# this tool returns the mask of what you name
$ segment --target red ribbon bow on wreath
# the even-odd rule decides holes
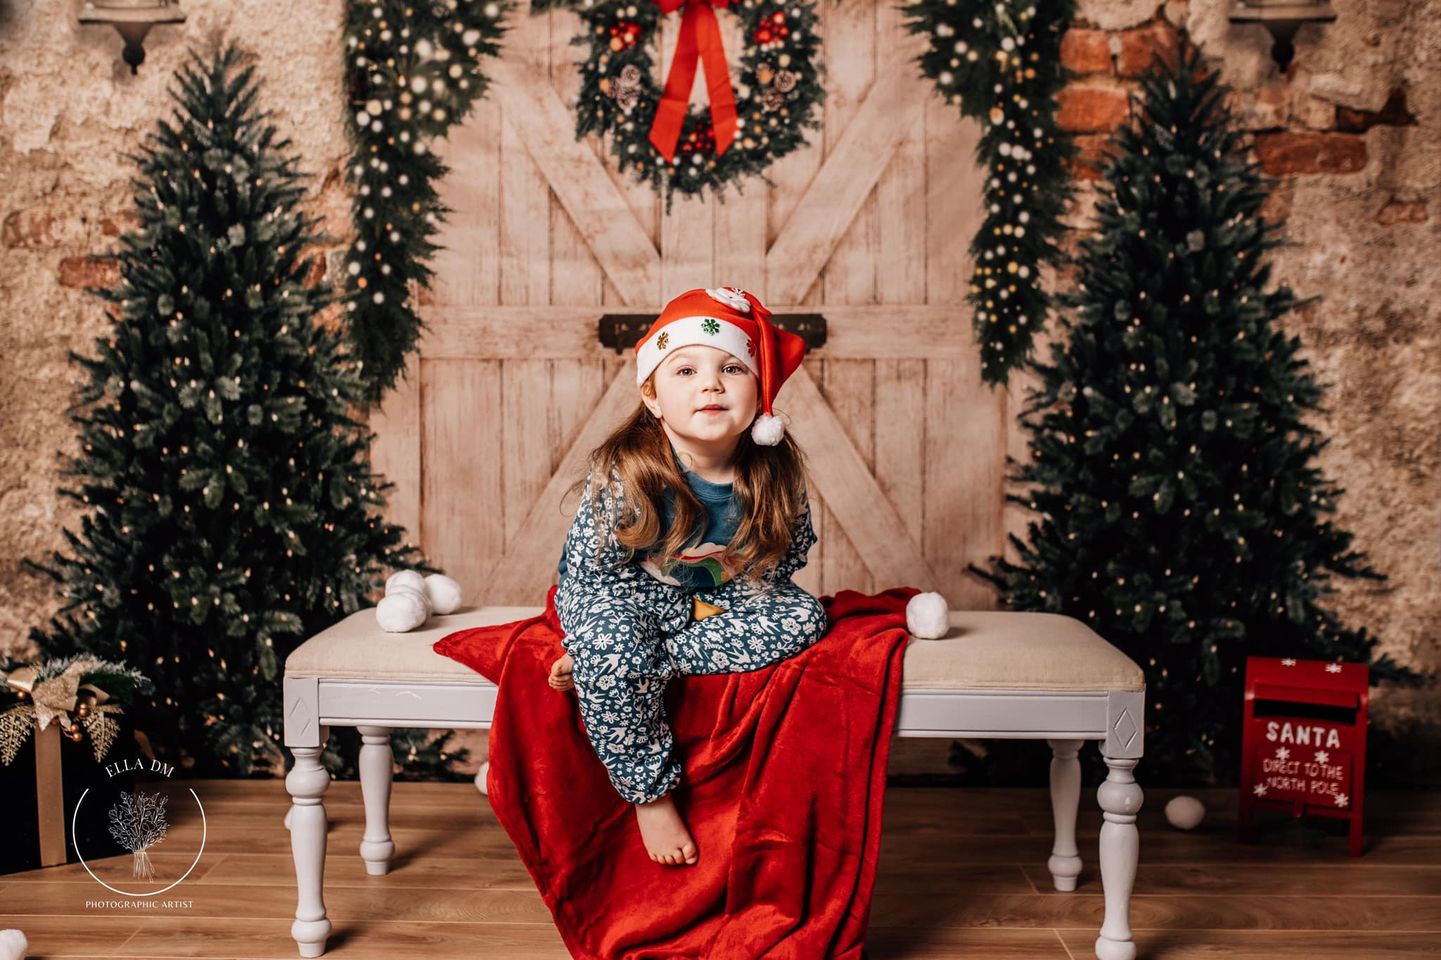
[[[725,8],[730,0],[656,0],[664,15],[685,7],[676,48],[662,98],[658,104],[648,139],[668,163],[672,161],[688,109],[698,58],[704,64],[717,156],[723,154],[735,138],[738,124],[736,107],[718,21],[713,8]]]

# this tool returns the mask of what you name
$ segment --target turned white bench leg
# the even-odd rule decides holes
[[[298,889],[298,904],[291,934],[297,942],[301,957],[312,958],[322,956],[331,927],[323,901],[323,875],[327,841],[327,822],[322,796],[330,782],[329,772],[318,762],[327,738],[327,731],[321,727],[319,747],[290,747],[296,763],[286,778],[286,787],[293,800],[288,820]]]
[[[1137,953],[1129,923],[1129,906],[1139,861],[1139,836],[1136,824],[1137,814],[1143,803],[1143,792],[1136,782],[1132,772],[1139,760],[1106,757],[1108,776],[1098,789],[1098,802],[1104,812],[1099,842],[1099,855],[1105,907],[1103,923],[1095,947],[1096,956],[1101,960],[1134,960]]]
[[[379,876],[387,873],[395,848],[388,829],[388,811],[391,792],[393,757],[389,727],[357,726],[362,739],[358,766],[365,813],[365,830],[359,850],[369,875]]]
[[[1076,841],[1076,827],[1081,781],[1080,765],[1077,756],[1083,740],[1047,740],[1054,754],[1050,767],[1050,787],[1054,829],[1053,850],[1047,864],[1057,891],[1070,892],[1075,890],[1082,865]]]

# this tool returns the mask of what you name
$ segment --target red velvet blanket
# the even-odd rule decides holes
[[[904,587],[869,596],[848,590],[823,599],[832,626],[811,649],[785,662],[751,673],[677,679],[667,691],[667,708],[685,775],[674,797],[699,847],[698,865],[662,866],[647,858],[631,806],[617,796],[585,736],[573,694],[552,691],[545,682],[550,665],[562,652],[551,588],[545,614],[525,621],[453,632],[436,643],[434,650],[468,665],[499,685],[490,742],[489,801],[536,883],[571,954],[586,960],[634,960],[791,958],[861,960],[879,847],[886,762],[900,692],[906,603],[917,591]]]

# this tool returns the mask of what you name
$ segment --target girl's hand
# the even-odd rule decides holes
[[[547,681],[549,686],[553,689],[559,691],[568,691],[574,689],[573,668],[574,661],[571,655],[565,654],[553,663]]]

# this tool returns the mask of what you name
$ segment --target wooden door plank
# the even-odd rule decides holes
[[[874,473],[875,463],[873,450],[874,386],[874,362],[869,360],[826,359],[820,369],[819,385],[821,393],[869,472]],[[826,523],[830,532],[824,552],[822,578],[826,592],[833,593],[841,589],[852,589],[867,593],[874,592],[877,586],[864,559],[843,529],[843,521],[832,523],[829,515]],[[820,455],[828,459],[828,450]]]
[[[983,220],[983,193],[987,172],[974,163],[975,148],[980,136],[980,126],[973,120],[960,118],[957,108],[933,96],[925,98],[924,109],[926,130],[925,152],[927,224],[925,241],[927,302],[933,304],[953,304],[963,312],[963,323],[969,328],[971,312],[966,303],[971,271],[970,243],[972,234]]]
[[[873,3],[843,3],[828,9],[825,54],[830,87],[825,104],[823,131],[827,158],[836,152],[848,127],[854,121],[876,74],[877,5]],[[821,276],[824,303],[866,304],[875,302],[877,260],[879,244],[875,189],[867,189],[853,218],[837,238]],[[894,70],[892,63],[882,64],[882,72]]]
[[[659,301],[661,260],[652,242],[590,148],[573,139],[573,116],[551,87],[547,73],[536,64],[507,56],[492,61],[495,97],[504,108],[507,122],[515,125],[530,154],[594,256],[628,304],[650,307]]]
[[[876,300],[881,303],[920,303],[926,300],[927,191],[926,186],[926,110],[917,110],[897,145],[890,163],[882,173],[876,188],[875,201],[878,219],[876,258]],[[882,3],[877,10],[877,62],[887,69],[896,62],[906,31],[903,8],[898,4]],[[967,241],[957,234],[949,242],[963,247]],[[928,102],[938,99],[934,94],[924,94]],[[965,225],[952,223],[953,232]]]
[[[589,454],[637,405],[634,362],[630,359],[613,378],[591,417],[573,441],[543,489],[535,499],[512,540],[512,547],[494,559],[478,593],[484,597],[484,604],[498,605],[535,603],[537,585],[549,582],[572,518],[557,507],[572,483],[584,476]]]
[[[434,280],[429,299],[439,303],[473,305],[497,303],[499,294],[500,254],[498,228],[500,199],[498,169],[501,148],[500,107],[489,96],[476,103],[466,121],[435,145],[436,156],[450,169],[444,181],[444,202],[452,211],[438,228],[435,242],[439,247],[433,259]]]
[[[899,141],[925,102],[916,96],[917,83],[909,70],[891,69],[880,75],[843,136],[812,180],[801,201],[767,254],[768,290],[774,299],[791,303],[800,300],[822,270],[839,240],[871,191]]]
[[[677,195],[669,212],[661,215],[661,250],[662,301],[666,301],[687,290],[715,286],[715,201]]]
[[[559,305],[582,304],[592,307],[601,302],[605,282],[603,269],[591,252],[580,232],[566,212],[562,200],[547,188],[550,208],[551,262],[551,284],[550,303]],[[578,15],[569,9],[553,7],[543,15],[550,24],[550,43],[548,51],[548,74],[552,90],[565,106],[573,121],[581,74],[575,60],[580,51],[569,42],[584,27]]]
[[[515,124],[507,121],[501,124],[499,176],[500,302],[510,304],[542,304],[550,302],[550,193],[542,175],[528,154]],[[505,38],[505,55],[516,56],[529,63],[544,63],[549,54],[550,22],[547,17],[531,15],[523,9],[511,22]]]
[[[993,609],[995,595],[991,586],[966,571],[967,563],[982,565],[1001,548],[1001,515],[1005,444],[1004,395],[987,387],[980,381],[978,356],[961,361],[941,360],[929,361],[926,382],[925,415],[926,432],[924,463],[925,504],[924,557],[940,575],[944,593],[954,609]]]
[[[551,453],[548,443],[549,400],[551,381],[549,361],[542,359],[512,359],[501,362],[501,407],[490,427],[501,434],[502,477],[502,508],[505,532],[504,549],[512,547],[520,524],[551,475]]]
[[[734,188],[728,191],[723,202],[716,204],[715,211],[714,275],[717,284],[738,286],[751,292],[767,304],[765,267],[767,202],[765,184],[751,183],[744,193]]]
[[[376,435],[370,449],[372,468],[396,486],[388,495],[385,519],[406,529],[408,543],[418,543],[421,537],[422,429],[420,370],[423,361],[419,354],[411,353],[405,372],[394,388],[383,397],[379,408],[371,412],[368,421],[369,430]]]
[[[918,544],[923,542],[923,471],[926,428],[925,415],[925,391],[926,361],[918,359],[880,360],[875,361],[874,445],[875,449],[874,473],[879,486],[896,509],[911,536]]]
[[[876,482],[806,368],[802,366],[788,381],[782,392],[784,410],[790,415],[796,434],[812,458],[811,480],[873,575],[887,586],[906,584],[925,590],[934,589],[938,579],[924,558],[917,542],[907,533],[907,527]]]
[[[593,296],[578,305],[457,307],[442,305],[421,306],[421,314],[427,325],[420,343],[420,354],[427,359],[467,357],[503,358],[573,358],[603,354],[597,338],[597,321],[603,311]],[[904,359],[923,358],[963,360],[975,355],[970,328],[955,305],[817,306],[781,304],[770,306],[776,313],[824,312],[828,326],[826,345],[809,355],[814,359]],[[616,312],[634,312],[633,308],[617,305]],[[558,245],[562,235],[557,231],[553,242]],[[752,237],[760,230],[752,223]]]
[[[493,360],[427,360],[423,365],[424,470],[420,538],[431,561],[460,583],[464,597],[484,596],[484,572],[491,551],[497,551],[504,542],[501,430],[477,428],[477,422],[495,421],[502,408],[500,362]]]

